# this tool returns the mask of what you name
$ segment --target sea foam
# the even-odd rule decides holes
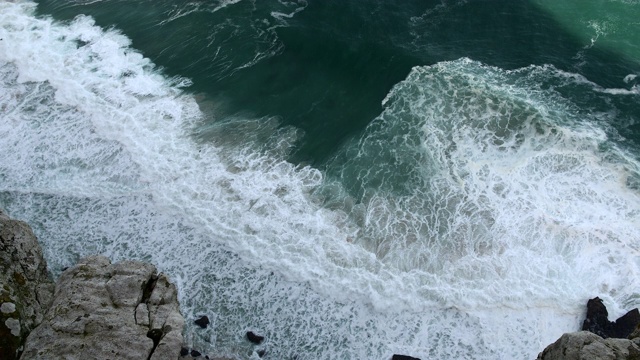
[[[48,262],[56,273],[86,254],[101,253],[114,259],[135,258],[152,261],[179,283],[181,307],[187,318],[206,313],[212,318],[213,328],[202,332],[189,325],[185,336],[197,346],[247,358],[254,349],[241,337],[250,328],[267,333],[269,352],[278,358],[321,359],[388,358],[394,351],[435,358],[530,358],[562,332],[574,329],[581,313],[580,301],[599,293],[618,313],[623,307],[636,306],[633,280],[637,270],[639,200],[636,190],[627,187],[628,178],[637,176],[637,161],[612,143],[596,117],[586,114],[557,93],[537,86],[539,72],[552,79],[561,77],[552,69],[540,67],[507,72],[465,59],[417,68],[390,92],[383,113],[329,165],[327,171],[291,164],[279,153],[251,147],[215,145],[196,141],[204,115],[193,97],[181,90],[189,80],[164,76],[150,61],[130,47],[129,39],[115,30],[102,30],[86,15],[64,24],[33,16],[35,3],[0,3],[0,148],[6,156],[0,163],[0,202],[13,215],[31,222],[42,242]]]

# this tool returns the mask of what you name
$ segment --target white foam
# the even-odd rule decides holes
[[[180,19],[193,13],[202,12],[211,12],[213,13],[239,3],[243,0],[217,0],[219,1],[208,2],[196,1],[188,2],[179,6],[175,6],[167,13],[167,18],[160,23],[162,25]]]
[[[633,85],[630,89],[616,88],[605,88],[579,74],[562,71],[549,66],[543,66],[536,72],[545,71],[550,71],[553,75],[566,81],[562,83],[562,86],[566,86],[572,84],[579,84],[588,86],[592,91],[615,95],[638,95],[640,90],[639,90],[637,85]],[[626,75],[623,80],[625,83],[629,83],[635,79],[635,75]]]
[[[107,181],[93,182],[84,167],[100,166],[100,171],[138,178],[137,182],[120,191],[142,191],[151,195],[160,203],[168,205],[216,233],[223,229],[233,236],[233,245],[238,251],[251,253],[263,243],[266,254],[278,259],[288,244],[296,248],[300,238],[309,235],[312,249],[294,249],[294,259],[299,257],[298,251],[308,252],[311,257],[325,257],[328,251],[339,253],[348,229],[341,229],[335,224],[340,214],[330,214],[308,200],[308,191],[322,181],[322,176],[316,169],[297,167],[284,161],[248,151],[239,152],[222,161],[216,148],[199,146],[188,138],[189,129],[197,122],[200,115],[193,98],[183,96],[171,85],[182,83],[181,79],[168,83],[159,75],[153,72],[152,63],[127,47],[130,41],[115,32],[103,32],[94,26],[91,18],[81,17],[68,26],[55,25],[48,20],[35,20],[25,15],[12,22],[26,30],[4,32],[4,60],[15,65],[19,74],[17,81],[23,88],[31,86],[28,82],[47,82],[36,87],[52,87],[43,94],[34,89],[35,95],[64,108],[64,112],[78,112],[72,128],[65,128],[56,122],[44,133],[12,135],[6,138],[20,137],[35,144],[45,142],[49,146],[74,144],[76,139],[67,139],[66,133],[83,131],[103,148],[99,152],[124,152],[130,163],[117,165],[110,169],[101,157],[92,158],[85,145],[72,155],[91,164],[74,167],[70,160],[52,169],[51,173],[35,171],[34,181],[49,191],[63,191],[70,181],[84,194],[93,194],[99,186],[124,186]],[[16,181],[10,190],[29,191],[33,185],[28,182]],[[55,152],[41,158],[46,165],[60,163]],[[87,176],[86,181],[68,180],[66,167],[73,167],[71,173],[79,177]],[[25,169],[17,162],[6,173],[24,173]],[[9,118],[17,124],[28,123],[30,119]],[[76,47],[76,40],[87,42],[86,46]],[[114,155],[108,155],[116,161],[125,161]],[[47,98],[49,93],[55,93],[55,99]],[[45,112],[45,116],[59,116]],[[12,13],[7,11],[6,20]]]
[[[640,237],[638,230],[640,199],[635,191],[626,187],[627,178],[638,174],[638,162],[614,147],[611,151],[624,163],[603,161],[610,156],[599,148],[608,141],[607,136],[597,125],[598,119],[552,93],[535,89],[544,82],[540,74],[564,83],[567,74],[548,67],[533,67],[510,72],[483,66],[466,59],[416,69],[384,99],[387,110],[358,145],[360,153],[342,169],[342,173],[356,172],[365,184],[398,183],[393,178],[403,176],[413,189],[389,189],[390,195],[378,194],[370,201],[374,222],[369,222],[369,248],[385,261],[405,269],[423,268],[428,271],[439,272],[447,266],[454,266],[458,271],[438,275],[448,285],[459,283],[467,278],[474,280],[455,301],[464,303],[470,288],[477,286],[482,291],[469,298],[480,299],[494,291],[493,298],[508,294],[520,300],[514,289],[528,290],[524,286],[509,282],[530,278],[548,279],[558,285],[541,289],[540,299],[553,297],[580,277],[584,282],[597,277],[610,289],[624,285],[624,277],[611,284],[606,276],[586,268],[595,255],[582,248],[591,243],[605,253],[613,252],[625,258],[627,271],[636,271],[634,257],[623,256],[619,243],[637,250]],[[383,157],[388,153],[389,160],[371,168],[371,156]],[[376,145],[383,142],[389,149],[379,150]],[[580,79],[575,84],[590,83]]]
[[[0,201],[15,215],[23,216],[33,225],[44,244],[47,260],[57,270],[81,256],[99,252],[116,259],[131,257],[151,260],[178,282],[184,314],[211,313],[220,317],[215,331],[200,333],[188,329],[187,338],[203,347],[209,344],[232,354],[245,354],[249,347],[241,341],[243,330],[254,325],[269,334],[274,356],[288,356],[303,349],[299,358],[382,358],[400,350],[424,357],[455,358],[529,358],[562,332],[573,328],[581,308],[579,303],[598,291],[612,307],[634,304],[630,292],[614,292],[637,271],[638,195],[624,186],[625,175],[638,169],[632,157],[624,163],[608,162],[598,150],[607,135],[587,121],[581,126],[563,101],[536,89],[517,73],[502,72],[466,60],[417,69],[388,96],[385,113],[376,121],[386,130],[400,130],[374,159],[379,165],[390,160],[391,168],[370,166],[355,176],[366,185],[379,176],[383,181],[360,197],[345,196],[344,183],[332,187],[319,170],[288,163],[277,154],[239,146],[220,148],[195,142],[190,135],[203,117],[194,99],[179,90],[189,82],[182,78],[167,79],[117,31],[99,29],[88,16],[63,24],[32,16],[35,3],[0,3],[0,98],[0,151],[12,155],[0,162]],[[371,130],[355,152],[368,156],[368,140],[389,136]],[[331,190],[341,199],[332,207],[320,206],[318,199]],[[487,329],[504,328],[504,338],[493,339]],[[467,80],[465,86],[450,79]],[[538,124],[544,133],[536,136]]]
[[[369,128],[366,134],[336,158],[330,169],[346,183],[356,177],[361,184],[357,192],[365,205],[363,233],[358,241],[387,265],[405,271],[422,270],[421,287],[434,291],[444,303],[478,314],[504,307],[552,308],[563,315],[578,311],[572,306],[595,294],[605,297],[614,314],[638,305],[635,279],[638,272],[637,255],[640,244],[640,198],[636,190],[627,187],[628,178],[638,177],[640,167],[636,158],[618,148],[604,131],[609,115],[581,109],[549,88],[573,87],[581,91],[612,94],[578,75],[565,73],[548,66],[506,71],[464,59],[415,69],[382,101],[387,110]]]
[[[285,7],[295,6],[294,10],[288,13],[283,12],[279,11],[275,11],[271,12],[271,16],[280,21],[284,21],[284,20],[293,18],[296,14],[304,10],[308,5],[307,1],[305,0],[292,1],[288,1],[278,0],[281,4],[287,6]]]

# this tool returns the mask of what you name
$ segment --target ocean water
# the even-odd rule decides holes
[[[257,360],[257,350],[265,349],[267,359],[387,359],[397,352],[427,359],[530,359],[563,333],[579,329],[588,298],[600,295],[614,317],[640,305],[640,33],[639,1],[432,1],[69,0],[17,1],[0,2],[0,208],[34,226],[54,276],[83,256],[100,252],[115,261],[132,258],[153,262],[179,285],[181,308],[188,322],[184,338],[195,348],[213,355]],[[266,342],[256,347],[243,338],[248,329],[265,334]],[[213,324],[203,331],[191,323],[198,315],[208,315]]]

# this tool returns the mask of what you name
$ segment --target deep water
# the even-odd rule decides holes
[[[587,298],[601,296],[614,315],[640,305],[640,160],[640,4],[636,1],[380,1],[282,1],[49,0],[0,2],[0,146],[0,207],[33,225],[55,274],[84,255],[100,253],[115,259],[134,258],[152,261],[178,283],[183,313],[189,320],[206,313],[212,320],[211,328],[203,331],[190,324],[184,335],[193,346],[213,354],[252,358],[263,347],[271,359],[388,359],[394,352],[439,359],[530,359],[563,332],[577,330]],[[256,348],[242,337],[248,329],[266,334],[266,344]]]

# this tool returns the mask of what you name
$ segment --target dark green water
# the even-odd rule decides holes
[[[505,69],[513,69],[534,65],[552,64],[559,69],[578,74],[603,87],[624,87],[623,78],[638,71],[639,61],[613,49],[601,47],[599,41],[587,49],[584,39],[562,26],[553,15],[533,1],[385,1],[375,0],[353,1],[260,1],[256,2],[244,1],[218,9],[221,2],[215,1],[100,1],[87,4],[73,1],[39,1],[39,12],[70,20],[78,14],[89,14],[103,27],[115,26],[133,40],[133,46],[171,75],[187,77],[194,83],[190,90],[216,100],[216,122],[240,114],[257,118],[276,117],[282,126],[290,125],[304,131],[304,136],[295,148],[293,160],[320,166],[348,139],[357,135],[382,111],[381,102],[393,85],[405,78],[413,66],[424,65],[465,57]],[[637,142],[640,138],[639,115],[634,102],[619,105],[631,118],[616,126],[625,136]],[[597,17],[608,10],[607,2],[600,2],[586,15]],[[304,9],[290,18],[271,16],[272,12],[290,13]],[[620,11],[637,11],[636,6],[630,5]],[[558,15],[572,17],[572,12]],[[621,26],[639,26],[627,23]]]

